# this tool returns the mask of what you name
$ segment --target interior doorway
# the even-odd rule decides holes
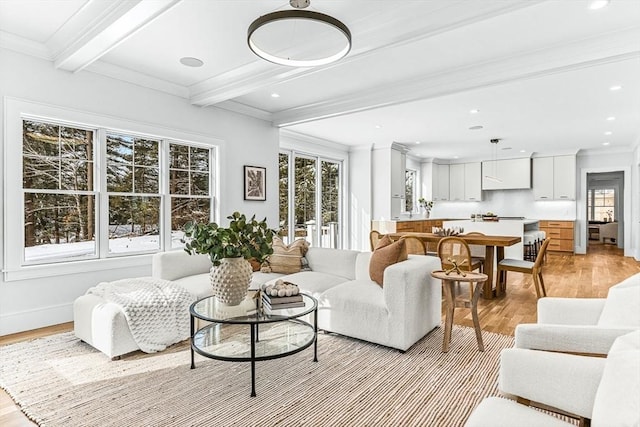
[[[586,212],[587,226],[587,252],[596,252],[619,253],[622,257],[624,245],[624,175],[623,171],[615,171],[611,172],[587,173],[587,182]]]

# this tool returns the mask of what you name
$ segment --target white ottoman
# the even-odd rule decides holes
[[[77,298],[74,302],[74,332],[78,338],[105,354],[113,360],[124,354],[139,350],[130,330],[125,314],[117,304],[107,301],[98,295],[87,294]],[[179,284],[199,299],[209,295],[211,291],[206,292],[207,288],[206,283],[183,283]]]

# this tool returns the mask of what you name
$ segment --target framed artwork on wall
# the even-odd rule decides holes
[[[252,166],[244,165],[244,200],[266,201],[266,168],[264,167]]]

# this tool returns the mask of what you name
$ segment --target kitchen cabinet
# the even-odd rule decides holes
[[[487,161],[482,161],[482,190],[488,190],[517,189],[531,189],[531,158],[517,158],[515,159],[510,159]]]
[[[403,147],[393,144],[392,146],[376,148],[372,152],[372,163],[371,167],[374,172],[371,179],[372,185],[372,217],[390,219],[399,217],[403,207],[405,197],[406,151]]]
[[[575,200],[576,184],[576,161],[575,156],[571,155],[562,156],[533,158],[533,191],[535,200]]]
[[[464,164],[453,164],[449,166],[449,175],[450,179],[449,182],[450,184],[449,197],[451,201],[463,201],[465,198],[465,169]]]
[[[449,165],[442,165],[434,163],[432,173],[432,201],[448,201],[450,197],[449,193],[450,189]]]
[[[449,166],[450,185],[449,198],[452,201],[479,201],[482,199],[481,178],[481,163],[477,162],[476,163],[454,164]]]
[[[551,239],[551,240],[547,249],[551,251],[570,252],[574,252],[574,232],[575,222],[566,220],[540,220],[539,225],[540,230],[545,231],[546,237]]]
[[[406,163],[406,154],[396,149],[390,149],[391,171],[391,198],[405,198],[405,185]]]
[[[464,194],[464,199],[467,201],[478,201],[482,200],[482,195],[481,178],[482,174],[480,161],[473,163],[465,163]]]

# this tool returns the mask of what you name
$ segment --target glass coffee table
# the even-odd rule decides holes
[[[256,396],[255,385],[255,365],[257,361],[269,360],[288,356],[300,352],[313,344],[314,348],[313,362],[317,362],[317,299],[303,293],[304,307],[275,310],[268,314],[263,312],[260,306],[260,297],[254,300],[249,297],[237,306],[229,306],[221,303],[214,297],[207,297],[193,303],[190,308],[191,322],[191,369],[195,369],[194,352],[211,359],[235,362],[251,362],[251,397]],[[200,328],[196,328],[196,318],[210,323]],[[312,313],[313,324],[302,318]]]

